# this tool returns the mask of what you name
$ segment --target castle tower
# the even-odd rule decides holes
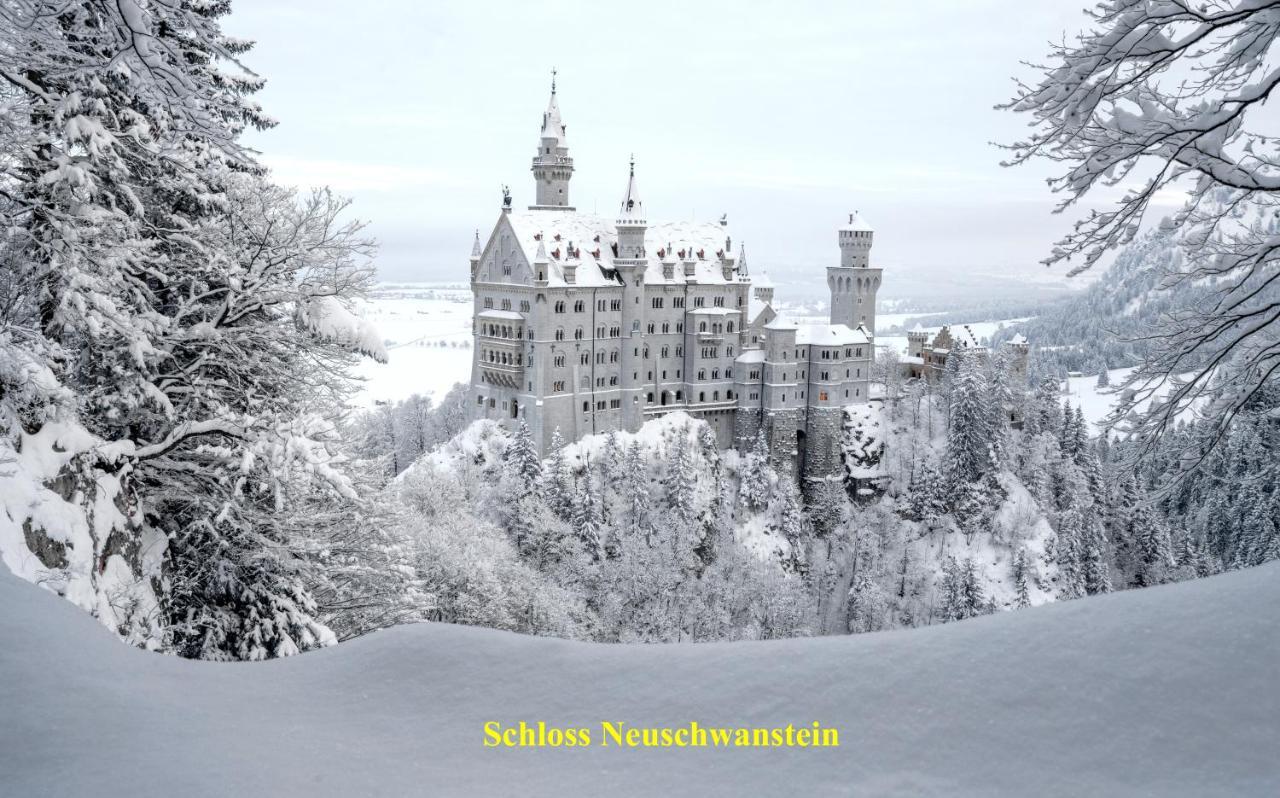
[[[481,245],[479,237],[479,231],[477,228],[475,235],[473,246],[470,257],[470,280],[474,285],[482,255]]]
[[[841,255],[840,267],[828,267],[828,282],[831,295],[831,324],[846,324],[852,328],[863,326],[873,335],[875,331],[875,299],[880,284],[882,269],[870,267],[869,256],[873,241],[873,229],[856,211],[849,215],[849,222],[838,229],[838,239]]]
[[[535,177],[536,193],[536,204],[529,209],[553,209],[574,210],[569,201],[569,184],[573,171],[573,160],[569,157],[566,136],[566,126],[562,121],[556,95],[555,70],[552,75],[551,94],[547,110],[543,116],[539,147],[532,161],[532,171]]]
[[[642,358],[637,355],[641,348],[644,309],[645,273],[647,262],[645,243],[647,223],[636,183],[634,157],[632,157],[627,185],[615,224],[617,233],[617,251],[613,262],[623,283],[622,312],[623,337],[629,341],[621,347],[621,372],[623,424],[627,431],[637,431],[641,425],[643,407],[641,400],[643,385],[640,380],[643,365]]]

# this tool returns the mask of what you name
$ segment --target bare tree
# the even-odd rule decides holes
[[[1104,0],[1088,11],[1093,28],[1072,42],[1054,46],[1037,84],[1019,83],[1015,98],[1001,108],[1032,115],[1031,136],[1008,147],[1013,154],[1006,166],[1040,158],[1062,163],[1066,171],[1048,181],[1053,190],[1065,195],[1055,211],[1062,212],[1096,189],[1119,189],[1121,198],[1106,210],[1090,210],[1052,250],[1046,265],[1080,258],[1071,275],[1090,269],[1108,250],[1132,242],[1157,195],[1184,191],[1188,201],[1161,226],[1180,245],[1183,257],[1170,268],[1161,285],[1166,288],[1193,281],[1215,287],[1208,300],[1170,313],[1148,334],[1153,351],[1122,385],[1124,400],[1110,422],[1135,433],[1138,457],[1148,453],[1181,416],[1194,408],[1215,421],[1185,463],[1192,468],[1219,442],[1234,418],[1280,370],[1280,227],[1277,222],[1280,181],[1280,139],[1257,132],[1265,101],[1280,82],[1273,46],[1280,31],[1280,3],[1273,0]]]

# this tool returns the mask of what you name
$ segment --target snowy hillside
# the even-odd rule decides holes
[[[433,624],[394,628],[333,648],[281,661],[243,665],[191,662],[124,647],[76,607],[0,571],[0,771],[10,795],[500,795],[519,783],[521,795],[849,795],[1273,795],[1280,791],[1280,770],[1273,744],[1280,735],[1280,695],[1273,687],[1280,637],[1273,609],[1280,604],[1280,565],[1270,565],[1188,583],[1099,597],[925,629],[813,640],[694,645],[597,645],[532,638],[489,630]],[[840,730],[839,748],[801,750],[629,749],[485,749],[483,723],[524,721],[597,728],[605,719],[639,726],[808,724],[815,720]]]

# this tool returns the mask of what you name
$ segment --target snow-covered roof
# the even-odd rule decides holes
[[[954,345],[953,348],[968,349],[982,347],[979,338],[968,324],[961,325],[952,325],[943,328],[950,334]]]
[[[923,358],[918,356],[901,356],[898,361],[904,364],[923,365]]]
[[[866,330],[861,326],[853,328],[843,324],[808,324],[799,326],[796,341],[798,345],[839,346],[870,343],[870,338]]]
[[[518,312],[506,310],[482,309],[478,315],[485,318],[493,318],[511,320],[521,320],[524,318],[522,314]]]
[[[842,231],[873,232],[873,228],[869,224],[860,214],[858,211],[849,214],[849,222],[838,229]]]
[[[1012,345],[1026,345],[1028,342],[1024,335],[1020,333],[1014,335],[1014,337],[1007,342]]]
[[[726,315],[740,313],[736,308],[718,307],[702,307],[689,311],[690,315]]]
[[[753,324],[766,309],[772,309],[771,303],[757,298],[752,291],[750,296],[748,296],[747,313],[747,321]]]
[[[759,363],[765,361],[765,351],[762,349],[752,349],[743,351],[736,359],[735,362],[748,363]]]
[[[564,146],[566,133],[557,99],[554,81],[553,77],[552,89],[547,110],[544,114],[541,135],[542,139],[554,139],[558,146]]]
[[[540,242],[544,245],[549,265],[547,279],[551,285],[564,285],[563,265],[569,257],[568,248],[570,242],[578,250],[580,263],[575,275],[575,285],[587,286],[617,284],[612,247],[618,241],[614,218],[550,208],[505,214],[528,261],[534,263]],[[693,261],[693,281],[705,284],[726,284],[719,254],[724,251],[729,232],[717,222],[672,222],[650,221],[646,229],[645,244],[647,259],[645,281],[650,284],[681,284],[686,282],[684,261]],[[662,263],[664,257],[670,262],[675,258],[672,279],[664,279]],[[730,282],[747,281],[731,271]],[[731,266],[737,265],[730,253],[725,252]]]
[[[759,275],[752,280],[753,286],[757,288],[773,288],[776,286],[769,277],[767,272],[762,271]]]
[[[765,330],[797,330],[799,325],[779,315],[765,326]]]

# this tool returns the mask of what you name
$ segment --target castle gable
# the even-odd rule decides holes
[[[534,280],[529,258],[520,247],[517,234],[509,222],[509,215],[504,214],[496,224],[482,253],[477,278],[479,282],[531,285]]]

